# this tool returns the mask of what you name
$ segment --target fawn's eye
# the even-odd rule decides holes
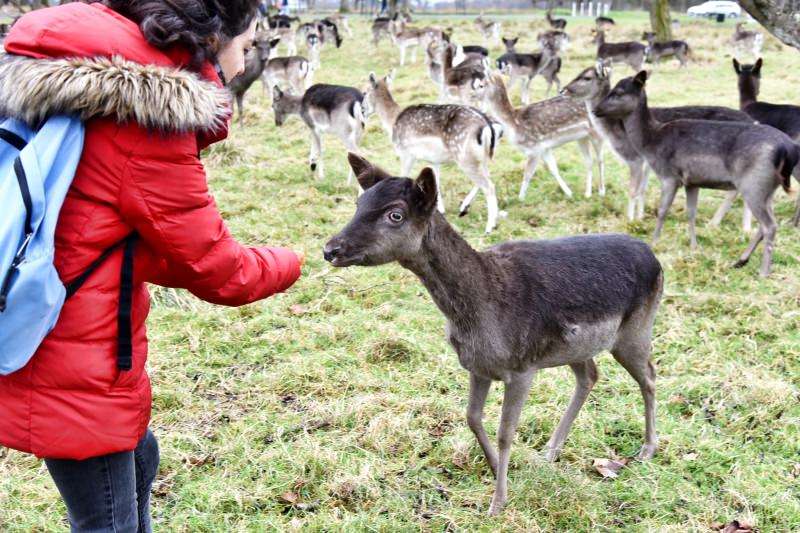
[[[404,220],[404,216],[402,212],[398,211],[390,211],[387,216],[388,216],[389,221],[395,224],[398,224]]]

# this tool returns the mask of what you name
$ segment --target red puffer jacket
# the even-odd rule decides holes
[[[207,188],[206,175],[197,153],[212,139],[224,138],[229,115],[228,98],[210,64],[205,64],[198,75],[183,67],[188,57],[184,50],[161,51],[147,44],[137,25],[102,5],[77,3],[32,12],[18,21],[3,44],[9,54],[0,59],[0,115],[34,122],[53,113],[77,113],[86,120],[85,146],[77,172],[61,212],[56,233],[55,266],[65,283],[77,277],[106,249],[135,230],[140,236],[134,259],[134,285],[132,315],[133,361],[131,371],[117,370],[117,317],[122,249],[115,251],[64,306],[56,326],[24,369],[0,379],[0,444],[42,457],[79,459],[133,449],[149,424],[151,404],[150,383],[144,367],[148,349],[144,323],[150,307],[146,282],[187,289],[205,301],[240,306],[289,288],[300,275],[299,259],[291,250],[280,248],[244,248],[232,239]]]

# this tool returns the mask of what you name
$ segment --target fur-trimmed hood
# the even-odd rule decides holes
[[[18,119],[35,126],[54,114],[78,114],[83,120],[98,117],[116,116],[119,122],[133,121],[145,127],[171,132],[184,132],[188,131],[215,132],[223,129],[230,114],[229,97],[227,90],[188,71],[166,66],[145,65],[118,57],[84,57],[41,59],[19,55],[8,54],[0,56],[0,116]]]

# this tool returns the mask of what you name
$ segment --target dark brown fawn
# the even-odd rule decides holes
[[[572,424],[598,378],[594,357],[607,349],[638,383],[645,405],[645,440],[638,457],[644,460],[652,458],[658,447],[655,425],[655,369],[650,359],[652,328],[662,293],[664,272],[647,244],[625,235],[586,235],[539,241],[514,241],[498,244],[480,252],[473,249],[436,209],[437,191],[433,170],[425,167],[416,179],[395,178],[357,155],[347,155],[365,193],[359,198],[354,218],[323,247],[324,258],[336,267],[380,265],[396,261],[417,275],[446,319],[446,337],[457,353],[461,366],[471,373],[467,420],[497,481],[489,515],[499,514],[507,503],[507,477],[511,445],[534,376],[539,369],[569,365],[578,381],[570,404],[545,448],[547,460],[556,461]],[[492,381],[503,381],[504,393],[496,452],[482,424],[484,406]]]

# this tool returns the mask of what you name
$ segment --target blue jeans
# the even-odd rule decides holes
[[[82,460],[45,459],[46,465],[66,505],[72,533],[151,533],[149,504],[150,500],[150,489],[158,470],[159,458],[158,443],[149,428],[134,450],[105,455]]]

